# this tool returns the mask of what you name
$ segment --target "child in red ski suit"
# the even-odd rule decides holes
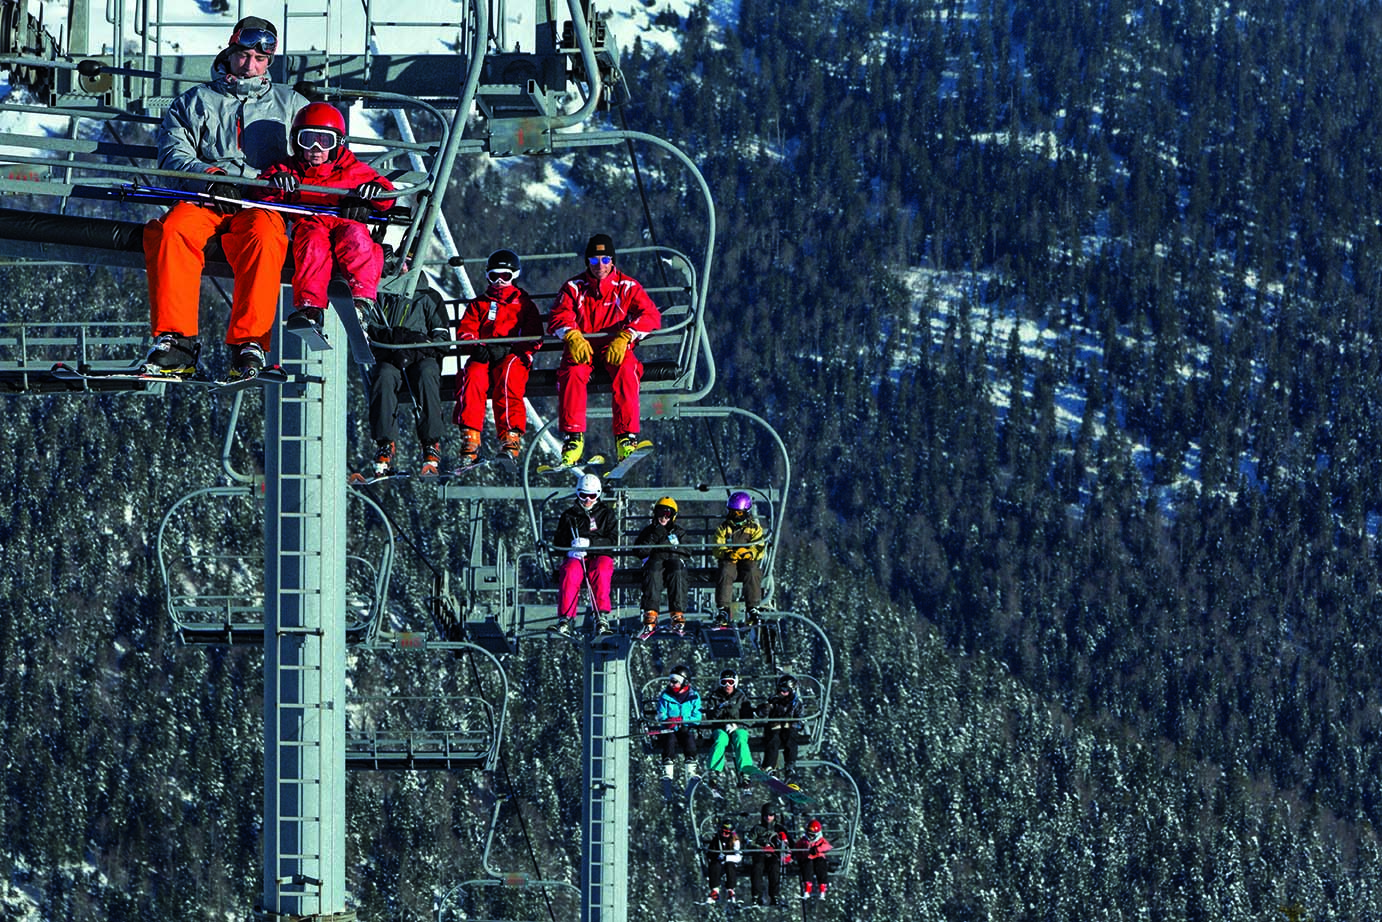
[[[515,285],[521,270],[520,258],[512,250],[500,249],[491,254],[487,262],[488,286],[483,294],[467,304],[458,325],[457,339],[463,342],[497,338],[532,337],[521,341],[470,345],[469,358],[458,379],[454,420],[462,431],[461,466],[477,463],[487,398],[492,400],[494,421],[501,452],[516,459],[526,427],[525,395],[534,354],[540,347],[544,327],[536,304],[527,292]]]
[[[312,326],[319,324],[322,310],[328,305],[327,288],[334,271],[339,270],[348,284],[363,326],[372,314],[383,267],[383,252],[363,220],[372,211],[383,212],[393,205],[391,200],[377,198],[395,186],[372,167],[358,160],[344,144],[345,122],[339,111],[329,104],[317,102],[305,106],[294,119],[290,137],[293,155],[261,173],[276,189],[264,200],[303,205],[337,207],[340,215],[314,214],[294,219],[291,249],[294,257],[293,298],[299,321]],[[299,189],[302,184],[352,190],[352,196],[341,197]]]

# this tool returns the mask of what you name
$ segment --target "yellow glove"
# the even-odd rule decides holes
[[[578,329],[570,329],[564,338],[567,358],[573,364],[590,364],[593,357],[593,351],[588,341]]]
[[[627,329],[623,329],[607,345],[604,355],[606,363],[612,367],[619,367],[624,360],[628,346],[633,337],[633,333]]]

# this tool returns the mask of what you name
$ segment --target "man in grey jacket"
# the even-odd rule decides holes
[[[150,298],[152,348],[145,362],[148,373],[189,376],[196,372],[199,352],[199,296],[207,242],[217,233],[235,278],[227,337],[232,377],[251,377],[263,368],[276,314],[288,241],[283,217],[274,210],[238,207],[246,187],[216,180],[220,176],[256,178],[263,169],[289,155],[288,127],[307,100],[288,86],[275,86],[267,73],[278,47],[277,32],[272,22],[248,16],[236,24],[228,44],[213,63],[211,80],[180,95],[165,112],[158,136],[158,168],[206,175],[206,180],[185,180],[183,187],[217,196],[213,201],[179,202],[163,216],[145,226],[143,241]]]

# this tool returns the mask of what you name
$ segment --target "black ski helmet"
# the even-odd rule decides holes
[[[687,666],[683,664],[676,667],[670,672],[669,676],[673,684],[679,686],[689,684],[690,672]]]
[[[720,830],[720,836],[727,838],[732,836],[734,832],[734,826],[733,822],[729,820],[725,820],[721,825]]]
[[[784,675],[779,678],[777,685],[778,692],[795,692],[797,685],[796,681],[791,675]]]
[[[776,812],[771,802],[762,804],[761,813],[761,817],[765,822],[776,817]]]
[[[499,249],[490,254],[487,261],[486,271],[496,270],[507,270],[513,272],[516,277],[521,270],[521,262],[519,256],[510,249]]]
[[[731,669],[724,669],[719,676],[721,685],[728,681],[733,681],[737,686],[738,682],[738,677],[735,671]]]

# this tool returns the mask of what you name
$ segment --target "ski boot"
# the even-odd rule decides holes
[[[296,309],[285,321],[285,329],[295,332],[303,331],[320,330],[322,326],[323,309],[313,306],[304,306]]]
[[[439,475],[439,466],[441,458],[441,448],[439,440],[423,444],[423,463],[419,472],[419,476],[426,477],[434,477]]]
[[[376,443],[376,450],[374,466],[374,475],[378,477],[389,476],[394,473],[393,463],[395,458],[395,443],[391,440],[381,440]]]
[[[473,466],[479,462],[478,453],[481,441],[481,434],[478,430],[462,426],[460,430],[462,443],[458,460],[458,470],[463,470]]]
[[[719,900],[720,894],[720,888],[712,888],[709,893],[706,900],[706,904],[714,904]]]
[[[559,618],[558,622],[550,629],[554,634],[564,637],[568,637],[572,634],[571,624],[572,618]]]
[[[658,612],[654,610],[649,610],[644,613],[643,620],[643,626],[638,636],[640,640],[645,640],[653,634],[656,628],[658,617]]]
[[[232,380],[241,380],[255,377],[265,368],[265,352],[262,346],[257,342],[252,341],[237,345],[232,344],[232,362],[229,375]]]
[[[562,447],[560,461],[563,466],[570,466],[579,462],[583,454],[584,441],[582,432],[567,433]]]
[[[631,433],[626,433],[616,437],[616,460],[621,461],[625,460],[637,450],[639,445],[639,439],[637,434]]]
[[[818,885],[817,897],[818,901],[824,901],[826,897],[827,886],[829,885],[823,882]]]
[[[200,347],[199,342],[194,338],[175,333],[164,332],[157,336],[150,351],[145,359],[144,373],[152,375],[164,375],[172,377],[187,378],[196,374]]]
[[[499,451],[512,459],[517,460],[522,448],[522,432],[517,430],[510,430],[499,434]]]
[[[761,622],[761,610],[757,607],[751,607],[746,610],[747,624],[750,626],[758,626]]]
[[[597,617],[595,632],[596,636],[609,636],[614,633],[609,620],[609,613],[599,613]]]
[[[673,630],[680,636],[684,636],[686,629],[686,621],[683,613],[679,611],[673,611],[671,614],[671,621]]]
[[[751,793],[753,786],[751,781],[748,775],[741,773],[738,777],[738,789],[741,794],[746,794]]]
[[[715,617],[713,626],[718,629],[732,627],[731,615],[729,609],[725,608],[719,608]]]
[[[375,322],[376,305],[373,300],[365,298],[354,298],[353,302],[362,332],[367,341],[369,337],[369,326]]]

